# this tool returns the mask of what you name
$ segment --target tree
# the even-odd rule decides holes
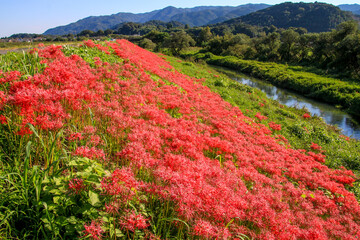
[[[349,70],[350,72],[359,76],[360,70],[360,34],[353,33],[348,35],[343,39],[335,45],[336,49],[336,56],[335,60],[331,64],[331,66],[343,70]]]
[[[132,35],[139,34],[139,31],[141,27],[141,24],[136,23],[132,22],[126,22],[128,23],[124,23],[118,30],[119,35],[120,34],[127,35]]]
[[[152,31],[145,35],[144,37],[151,40],[153,42],[159,45],[160,44],[162,44],[165,40],[166,39],[169,37],[169,34],[165,32],[161,32],[156,30],[152,30]]]
[[[195,45],[195,42],[192,37],[182,30],[182,31],[175,32],[171,34],[171,36],[168,40],[167,39],[166,46],[170,48],[170,49],[174,55],[179,55],[181,50],[182,50],[187,47]]]
[[[336,31],[334,38],[335,41],[340,41],[346,37],[347,36],[352,34],[356,34],[359,30],[359,26],[357,22],[355,21],[346,21],[348,22],[344,22],[338,25]]]
[[[141,40],[139,44],[140,47],[151,50],[154,50],[156,47],[157,46],[156,43],[155,43],[149,39],[147,38],[145,38]]]
[[[110,29],[106,29],[104,32],[105,36],[108,36],[114,33],[114,30]]]
[[[300,36],[299,43],[299,59],[303,62],[310,63],[313,57],[312,58],[313,53],[314,43],[317,39],[319,34],[315,33],[311,33],[309,34],[305,34]]]
[[[93,35],[96,36],[104,36],[105,34],[103,30],[99,30]]]
[[[283,31],[281,35],[281,45],[279,49],[279,52],[282,60],[289,61],[294,60],[295,57],[298,49],[296,48],[298,44],[299,38],[300,37],[299,33],[298,33],[291,29],[290,29]]]
[[[333,62],[335,58],[334,43],[334,41],[333,32],[326,32],[324,33],[320,33],[314,41],[313,54],[313,63],[314,63],[321,67],[325,68],[329,66],[329,63]]]
[[[94,32],[90,30],[85,30],[81,31],[78,35],[79,36],[89,37],[94,35]]]
[[[278,61],[279,59],[279,53],[278,51],[280,47],[281,42],[280,41],[280,34],[276,32],[273,32],[262,38],[255,39],[254,42],[255,42],[254,46],[257,51],[257,55],[259,60]]]
[[[207,25],[207,27],[201,29],[200,33],[199,34],[199,41],[198,41],[200,45],[204,45],[210,40],[213,38],[213,34],[212,34],[210,29]]]

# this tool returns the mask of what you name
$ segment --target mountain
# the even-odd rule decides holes
[[[199,26],[217,23],[230,19],[245,15],[268,7],[271,5],[263,4],[247,4],[245,5],[241,5],[237,7],[214,7],[195,12],[179,14],[171,18],[172,21],[176,21],[191,25],[192,26]]]
[[[76,34],[84,30],[90,30],[95,31],[109,29],[120,23],[129,22],[137,22],[142,23],[154,20],[158,20],[166,22],[175,21],[190,25],[191,26],[200,26],[212,23],[217,23],[232,18],[242,16],[255,11],[271,6],[266,4],[247,4],[235,7],[225,6],[203,6],[191,8],[178,8],[170,6],[163,9],[150,12],[137,14],[120,12],[116,14],[103,16],[93,16],[82,19],[74,23],[49,29],[43,34],[50,35],[63,35],[71,33]]]
[[[349,11],[353,13],[353,14],[360,15],[360,5],[358,4],[342,4],[337,6],[339,7],[339,8],[344,11]]]
[[[342,22],[354,19],[352,13],[343,11],[340,8],[330,4],[314,2],[316,3],[293,3],[287,2],[276,5],[251,13],[250,14],[226,21],[221,24],[228,25],[243,23],[259,26],[269,26],[273,25],[278,28],[301,27],[305,28],[310,32],[320,32],[329,31]]]
[[[49,29],[43,33],[46,35],[63,35],[72,33],[73,34],[77,34],[84,30],[90,30],[95,31],[108,29],[117,24],[125,22],[146,22],[150,18],[157,14],[160,11],[156,10],[158,11],[154,11],[147,13],[136,14],[130,13],[119,13],[111,15],[103,16],[91,16],[80,20],[74,23]]]

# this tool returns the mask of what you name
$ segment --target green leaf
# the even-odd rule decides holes
[[[56,205],[57,204],[61,203],[60,199],[62,198],[59,196],[55,196],[54,198],[53,196],[53,201]]]
[[[119,237],[124,237],[125,236],[121,231],[120,229],[115,229],[116,233],[116,236]]]
[[[51,189],[49,192],[52,194],[57,195],[61,195],[62,193],[63,192],[58,189]]]
[[[77,220],[75,216],[70,216],[72,217],[68,217],[67,220],[70,224],[76,224],[77,222]]]
[[[92,206],[97,207],[101,206],[101,203],[99,199],[99,194],[96,193],[90,190],[89,191],[89,201]]]
[[[57,225],[63,226],[67,225],[68,221],[67,222],[68,219],[64,216],[59,216],[57,219],[56,217],[56,221]]]
[[[302,194],[301,197],[305,199],[307,197],[306,194]]]
[[[102,220],[107,223],[110,222],[109,218],[105,216],[104,217],[103,215]]]
[[[123,237],[125,236],[120,229],[115,229],[115,233],[116,237]],[[114,234],[114,226],[112,223],[110,226],[110,234],[113,238]]]
[[[95,174],[92,174],[88,176],[87,181],[93,183],[99,183],[100,181],[99,180],[99,176]]]

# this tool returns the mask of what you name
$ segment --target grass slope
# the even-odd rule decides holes
[[[1,238],[68,239],[81,237],[96,239],[224,239],[237,238],[241,239],[298,238],[308,239],[331,238],[356,239],[359,232],[360,207],[353,193],[358,189],[353,172],[338,167],[346,162],[341,154],[359,153],[358,142],[342,137],[317,118],[309,118],[303,110],[290,109],[267,99],[261,92],[239,84],[207,68],[175,59],[155,55],[124,40],[99,44],[88,41],[81,47],[52,46],[23,55],[10,54],[3,57],[0,75],[0,129],[0,182],[2,186],[0,194]],[[344,150],[338,156],[330,147]],[[351,163],[356,164],[356,157],[349,157]]]

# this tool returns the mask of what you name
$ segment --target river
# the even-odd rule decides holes
[[[254,78],[245,75],[232,70],[230,70],[218,67],[215,67],[217,71],[224,73],[233,79],[241,83],[252,87],[257,88],[264,92],[270,98],[277,101],[282,104],[291,107],[302,108],[306,108],[314,117],[314,115],[322,117],[327,124],[334,125],[341,129],[343,134],[350,137],[360,140],[360,124],[351,116],[345,112],[338,109],[331,105],[314,100],[303,96],[291,91],[277,87],[267,82]]]

